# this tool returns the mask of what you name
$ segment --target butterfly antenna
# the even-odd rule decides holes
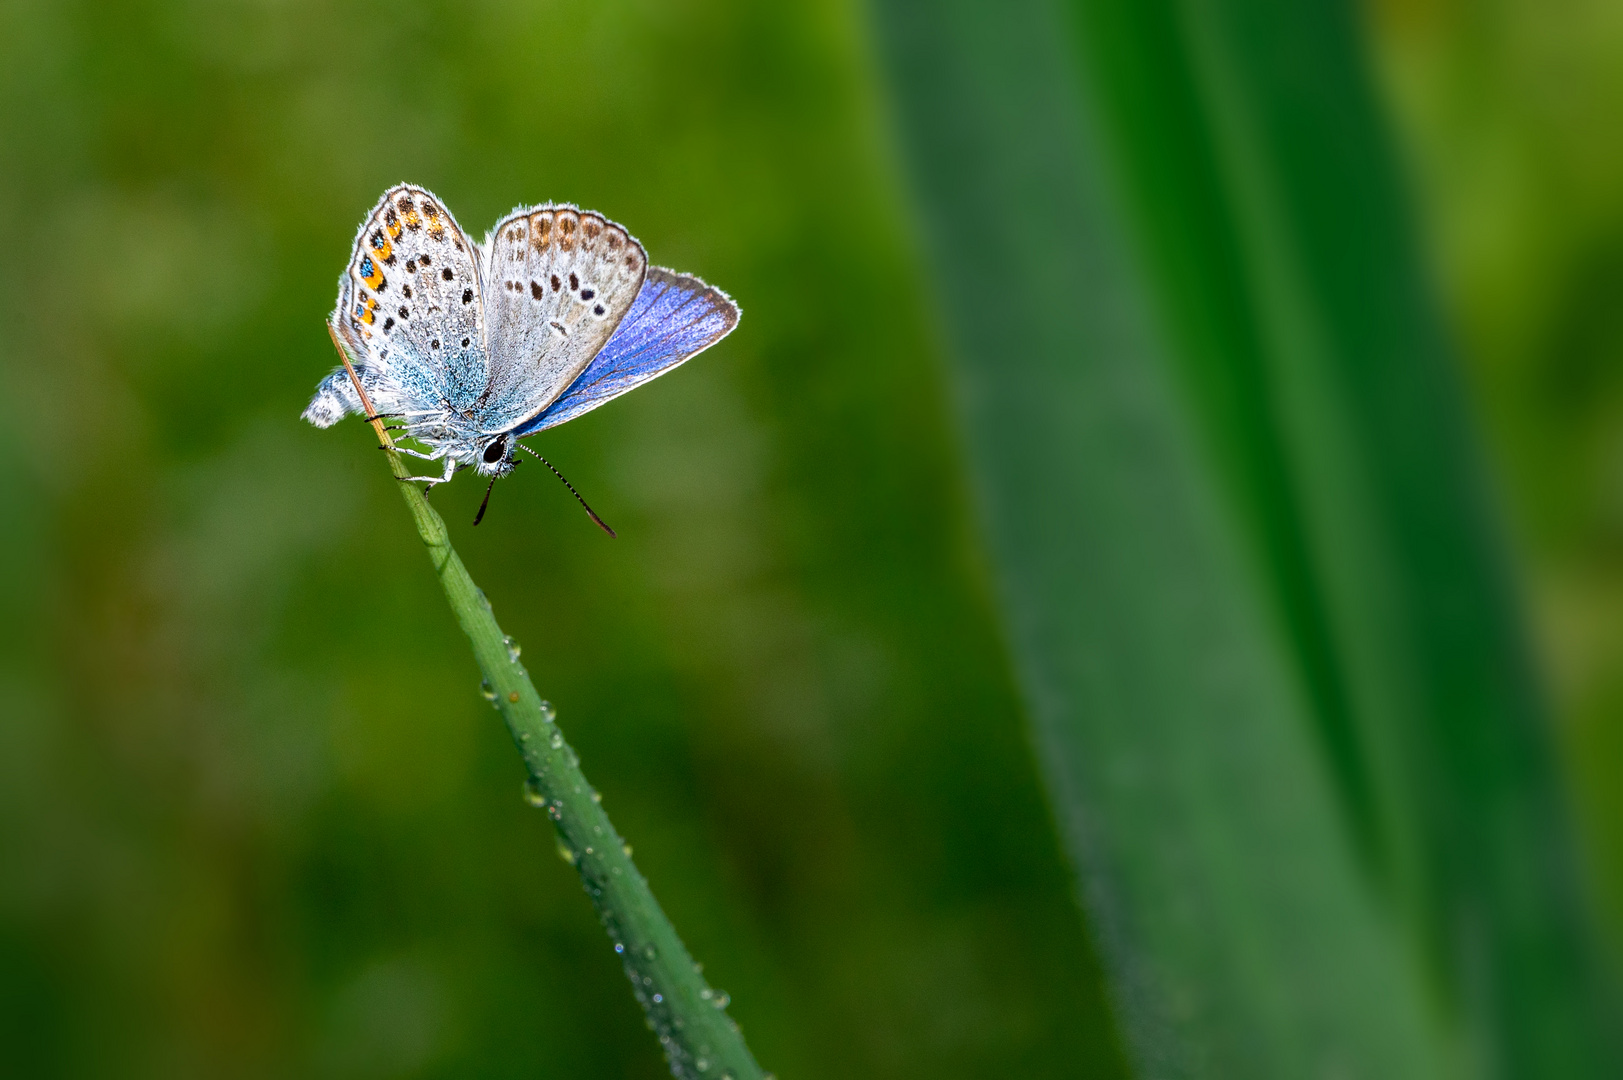
[[[549,461],[527,445],[520,443],[514,443],[519,447],[541,461],[564,485],[574,496],[595,523],[612,538],[617,538],[615,531],[610,527],[597,515],[573,486]]]
[[[482,520],[487,508],[496,478],[493,477],[474,519],[473,525],[478,526]]]

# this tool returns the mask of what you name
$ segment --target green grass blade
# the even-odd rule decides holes
[[[508,637],[504,635],[482,590],[475,585],[450,542],[444,521],[428,502],[391,445],[380,422],[374,421],[390,466],[453,611],[470,644],[484,679],[483,689],[505,721],[527,767],[526,799],[549,815],[557,831],[560,854],[577,869],[674,1075],[681,1080],[727,1077],[736,1080],[763,1080],[764,1075],[746,1044],[736,1022],[725,1012],[729,997],[710,987],[632,860],[630,847],[617,833],[559,729],[551,706],[540,698]]]
[[[1552,767],[1518,624],[1469,450],[1463,405],[1419,276],[1348,13],[1333,5],[1093,3],[999,7],[878,0],[879,29],[955,351],[964,416],[1020,667],[1053,795],[1111,971],[1124,1024],[1144,1075],[1432,1075],[1461,1068],[1518,1075],[1599,1075],[1604,1056]]]
[[[1401,195],[1358,49],[1358,26],[1341,6],[1243,2],[1174,6],[1111,2],[1080,4],[1081,47],[1103,100],[1124,189],[1140,193],[1133,220],[1156,273],[1158,299],[1177,340],[1214,442],[1251,451],[1228,455],[1230,488],[1253,525],[1329,757],[1375,876],[1402,915],[1477,1069],[1514,1075],[1613,1075],[1598,977],[1590,967],[1560,791],[1542,712],[1447,346],[1418,268]],[[1148,72],[1180,74],[1151,88]]]
[[[1111,198],[1100,136],[1088,119],[1067,24],[1045,4],[996,9],[957,4],[922,12],[905,3],[880,3],[881,32],[924,210],[926,232],[955,340],[961,399],[1021,674],[1053,797],[1111,975],[1126,1035],[1142,1076],[1302,1077],[1345,1066],[1356,1076],[1439,1076],[1439,1040],[1426,1020],[1419,973],[1377,911],[1346,833],[1291,666],[1243,553],[1234,516],[1214,495],[1213,470],[1192,424],[1144,271]]]

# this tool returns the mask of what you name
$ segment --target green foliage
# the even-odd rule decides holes
[[[547,813],[557,828],[560,855],[577,870],[623,965],[650,1028],[656,1035],[672,1072],[680,1080],[695,1080],[711,1070],[727,1080],[761,1080],[762,1072],[725,1009],[730,999],[709,986],[632,861],[632,850],[614,828],[561,731],[552,706],[540,698],[520,660],[521,646],[500,629],[486,595],[474,584],[450,542],[447,528],[388,440],[379,421],[373,420],[389,463],[449,603],[483,673],[481,690],[503,717],[527,768],[526,801]],[[344,362],[352,380],[354,356]]]
[[[1346,1068],[1356,1075],[1609,1075],[1607,1017],[1581,908],[1558,780],[1445,346],[1424,290],[1347,13],[1333,5],[1077,3],[1066,17],[1039,3],[1009,9],[880,3],[889,64],[957,350],[962,399],[1028,700],[1138,1064],[1147,1075],[1292,1077]]]
[[[1040,792],[965,520],[931,337],[903,234],[854,14],[846,5],[473,3],[69,3],[0,6],[0,401],[0,501],[0,1074],[105,1077],[668,1077],[575,872],[556,857],[552,826],[520,797],[525,775],[362,423],[316,432],[296,417],[335,358],[322,326],[359,218],[389,183],[427,183],[477,233],[521,200],[571,199],[626,222],[654,258],[724,285],[746,310],[741,331],[681,370],[538,441],[621,536],[610,542],[539,465],[499,484],[483,525],[468,528],[482,491],[463,478],[432,493],[461,555],[515,638],[665,909],[758,1054],[780,1077],[1062,1075],[1115,1053],[1096,973]]]
[[[462,556],[518,639],[660,899],[764,1062],[792,1077],[1455,1074],[1578,1075],[1594,1071],[1592,972],[1539,705],[1442,337],[1423,294],[1349,17],[1321,4],[902,5],[835,0],[789,5],[707,2],[24,0],[0,8],[0,638],[0,1073],[46,1077],[668,1076],[550,825],[522,798],[523,774],[361,424],[318,433],[295,419],[332,356],[321,326],[359,217],[390,182],[427,183],[477,233],[517,202],[569,198],[627,223],[657,260],[721,283],[748,312],[738,334],[682,371],[542,438],[541,445],[622,535],[610,543],[539,468],[499,484],[484,525],[467,528],[482,491],[464,479],[433,492]],[[1570,707],[1587,827],[1618,886],[1618,684],[1615,308],[1620,167],[1610,132],[1619,39],[1602,6],[1554,19],[1538,5],[1383,0],[1372,9],[1413,140],[1447,287],[1535,565],[1545,647]]]

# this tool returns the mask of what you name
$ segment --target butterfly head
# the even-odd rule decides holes
[[[502,433],[477,446],[477,455],[475,461],[476,472],[481,475],[495,477],[506,476],[515,466],[512,455],[517,440],[507,433]]]

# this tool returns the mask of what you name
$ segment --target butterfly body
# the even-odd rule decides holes
[[[521,206],[498,223],[480,244],[471,242],[435,195],[404,183],[389,190],[360,227],[331,322],[355,362],[356,374],[375,410],[398,420],[403,436],[424,446],[414,456],[445,462],[444,475],[419,478],[432,483],[446,481],[462,466],[494,478],[511,471],[519,438],[566,421],[682,363],[731,332],[740,314],[730,298],[697,278],[648,265],[643,246],[622,227],[595,213],[567,205]],[[320,428],[365,409],[346,371],[339,367],[322,382],[302,416]]]

